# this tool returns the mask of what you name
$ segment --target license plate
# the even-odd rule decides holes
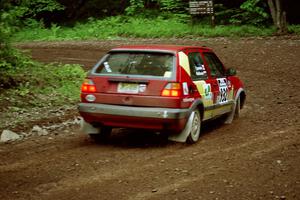
[[[126,93],[137,94],[139,91],[139,85],[134,83],[119,83],[118,86],[117,91],[120,93]]]

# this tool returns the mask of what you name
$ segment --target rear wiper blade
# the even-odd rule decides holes
[[[135,80],[123,78],[109,78],[108,81],[111,82],[117,82],[132,83],[141,83],[148,84],[149,82],[149,80]]]

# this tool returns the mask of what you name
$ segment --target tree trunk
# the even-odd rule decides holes
[[[270,11],[274,24],[275,25],[277,29],[277,33],[282,34],[287,33],[286,13],[282,8],[282,0],[268,0],[268,4],[270,9]]]

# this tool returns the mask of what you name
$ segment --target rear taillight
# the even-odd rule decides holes
[[[86,92],[91,93],[96,92],[96,87],[94,83],[91,79],[85,79],[81,87],[81,92]]]
[[[177,97],[181,96],[182,92],[181,84],[179,83],[168,83],[162,91],[161,94],[161,96],[176,97]]]

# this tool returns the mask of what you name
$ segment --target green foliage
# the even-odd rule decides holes
[[[75,101],[79,100],[80,86],[86,74],[82,68],[78,65],[64,64],[66,65],[60,64],[51,64],[47,65],[44,65],[34,72],[36,77],[38,76],[34,82],[38,84],[31,87],[31,91],[39,95],[52,95],[55,101],[53,102],[62,103],[65,101]]]
[[[12,106],[22,107],[32,105],[34,106],[48,104],[50,100],[54,104],[62,104],[66,101],[74,101],[79,99],[79,91],[80,85],[85,75],[85,73],[81,67],[77,65],[66,65],[56,64],[44,65],[34,61],[30,58],[14,48],[10,44],[11,37],[19,28],[19,26],[23,24],[25,19],[30,28],[44,29],[41,22],[31,19],[41,13],[64,9],[54,0],[38,0],[34,1],[26,0],[16,1],[14,5],[8,0],[0,1],[0,7],[1,11],[0,16],[0,100],[6,99],[6,97],[10,97],[8,104]],[[59,26],[53,24],[50,30],[53,36],[52,38],[56,38],[60,28]]]
[[[144,8],[144,0],[130,0],[130,4],[125,10],[126,14],[129,15],[134,15],[140,13]]]
[[[145,10],[150,10],[154,8],[156,10],[162,12],[170,12],[178,14],[182,13],[186,13],[185,7],[186,9],[187,7],[187,1],[177,0],[130,0],[130,4],[129,5],[125,10],[126,14],[129,15],[141,15],[146,16],[142,14],[144,14]],[[158,15],[153,15],[150,17],[154,17]]]
[[[14,70],[25,65],[30,64],[31,64],[31,60],[29,59],[25,56],[20,53],[20,52],[13,48],[8,47],[6,48],[1,48],[0,51],[0,59],[1,57],[0,64],[0,83],[3,84],[5,83],[4,79],[8,78],[6,77],[5,76],[5,72],[9,70]]]
[[[39,23],[37,22],[33,22],[39,19],[42,21],[44,19],[38,16],[41,15],[45,13],[51,13],[57,11],[63,10],[65,8],[55,0],[34,0],[36,1],[28,0],[20,0],[18,4],[13,6],[10,10],[16,13],[17,20],[16,22],[19,26],[32,24],[33,23]]]
[[[22,0],[21,6],[27,11],[24,13],[30,17],[33,17],[41,13],[46,12],[50,12],[62,10],[65,8],[55,0],[33,0],[35,1],[29,0]]]
[[[45,65],[31,61],[24,66],[13,70],[5,71],[6,75],[5,77],[10,77],[9,81],[13,80],[14,84],[6,85],[6,88],[0,87],[0,99],[4,99],[4,97],[9,96],[11,97],[9,104],[17,107],[40,106],[44,106],[49,104],[54,105],[63,105],[67,102],[71,103],[79,100],[80,86],[86,74],[80,65],[60,64],[51,64]]]
[[[183,9],[187,8],[188,5],[184,2],[181,0],[159,0],[160,8],[163,11],[165,11],[178,13],[182,13],[186,10]]]
[[[1,13],[0,14],[0,69],[3,76],[3,71],[7,70],[28,64],[29,59],[24,57],[17,51],[11,47],[10,42],[11,37],[16,31],[20,29],[19,25],[20,26],[26,17],[33,17],[42,12],[48,11],[50,12],[56,10],[63,9],[63,7],[54,0],[38,0],[34,1],[26,0],[16,1],[14,5],[10,0],[3,0],[0,4]],[[28,18],[29,22],[34,23],[34,19]]]
[[[115,39],[121,37],[136,37],[155,38],[184,37],[196,37],[203,36],[207,37],[226,36],[237,36],[241,37],[246,36],[262,36],[271,35],[274,30],[269,28],[260,28],[253,26],[246,25],[244,26],[217,26],[213,28],[208,24],[198,23],[200,24],[192,24],[188,23],[189,19],[186,15],[167,15],[150,19],[150,18],[135,17],[121,16],[111,17],[100,20],[91,19],[86,23],[78,23],[73,27],[66,27],[54,26],[50,29],[42,28],[26,28],[14,35],[14,41],[43,41],[66,40],[76,40],[99,39]]]
[[[0,4],[1,8],[1,14],[2,17],[1,21],[5,21],[7,23],[12,27],[27,25],[31,23],[36,20],[38,15],[49,12],[59,11],[64,9],[64,7],[55,0],[37,0],[33,1],[29,0],[22,0],[14,2],[14,4],[12,3],[8,0],[4,0],[4,4]]]
[[[17,20],[20,14],[20,10],[16,9],[11,9],[7,11],[5,10],[10,6],[6,4],[2,5],[1,3],[0,22],[0,45],[1,51],[3,51],[7,49],[9,44],[9,40],[12,35],[16,30],[17,28],[15,23]],[[0,53],[3,55],[3,52]]]
[[[300,35],[300,25],[291,25],[289,26],[288,27],[288,32],[291,33],[297,34]]]
[[[258,25],[265,24],[269,17],[269,15],[266,11],[266,6],[267,8],[266,2],[261,0],[248,0],[241,4],[240,9],[237,13],[231,17],[230,22],[236,24],[247,24]]]
[[[20,54],[20,52],[15,49],[11,47],[10,42],[11,37],[17,29],[16,22],[21,14],[22,16],[22,9],[11,9],[9,4],[1,4],[0,23],[0,88],[4,88],[17,85],[17,81],[13,77],[13,73],[16,68],[21,67],[25,65],[30,64],[29,60]]]

